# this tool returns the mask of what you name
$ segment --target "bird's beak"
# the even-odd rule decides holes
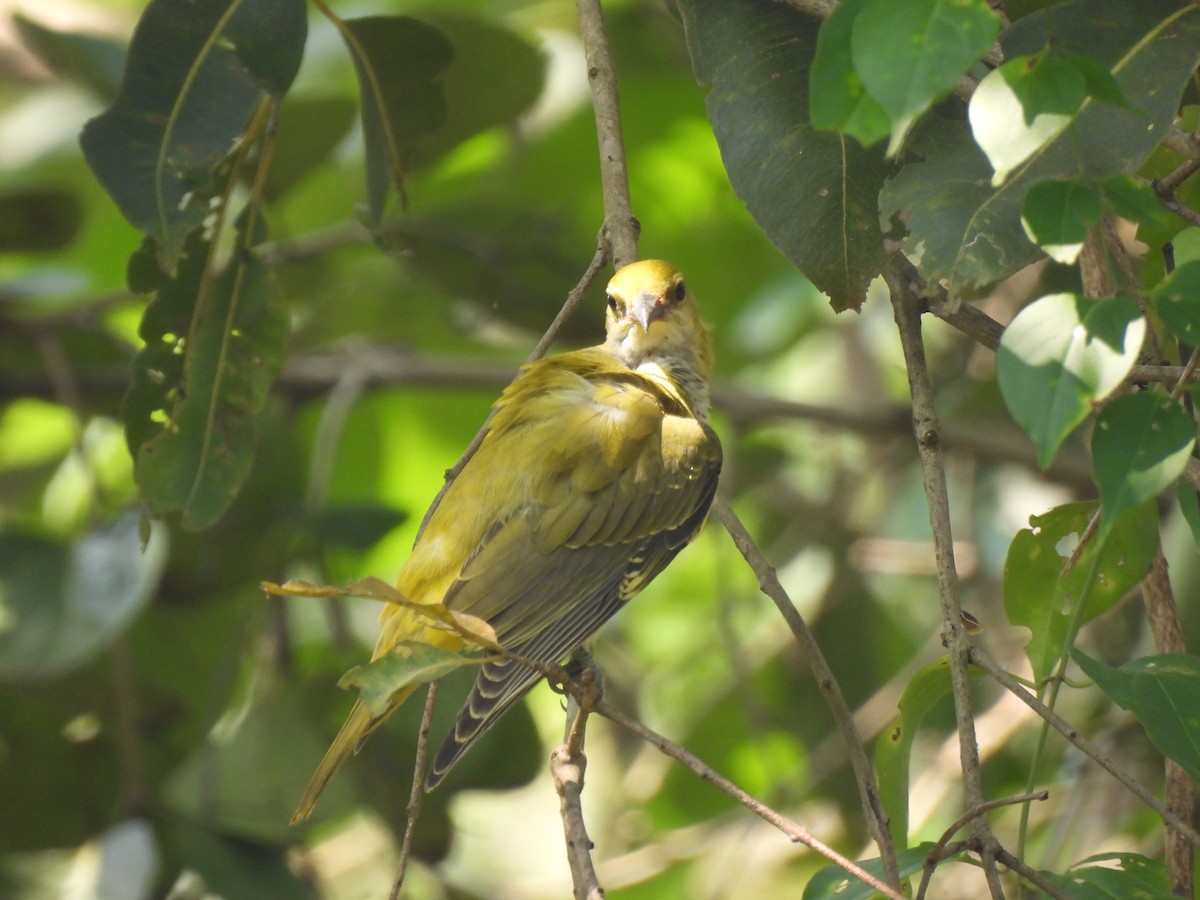
[[[640,325],[644,333],[648,331],[653,322],[664,315],[667,307],[662,298],[651,291],[644,290],[637,293],[628,307],[627,317]]]

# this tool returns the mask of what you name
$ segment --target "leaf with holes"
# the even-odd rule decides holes
[[[1030,517],[1030,528],[1020,530],[1010,545],[1004,571],[1004,604],[1010,623],[1028,628],[1032,635],[1026,650],[1036,680],[1043,680],[1051,674],[1064,650],[1073,621],[1079,627],[1114,606],[1145,577],[1158,546],[1158,519],[1152,503],[1133,509],[1118,519],[1105,540],[1094,536],[1070,570],[1063,571],[1099,506],[1094,502],[1061,505],[1043,515]],[[1087,574],[1099,553],[1095,581],[1087,588]]]

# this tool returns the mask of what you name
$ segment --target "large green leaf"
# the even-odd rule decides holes
[[[732,186],[768,237],[819,288],[827,294],[835,310],[860,307],[869,281],[877,275],[886,256],[880,232],[877,197],[888,167],[880,150],[863,148],[843,135],[818,132],[809,120],[808,77],[817,39],[817,22],[784,5],[762,0],[684,0],[680,3],[688,44],[698,81],[711,88],[707,97],[708,112]]]
[[[390,191],[393,187],[403,196],[403,182],[417,146],[444,124],[445,100],[440,79],[455,52],[439,28],[406,16],[372,16],[344,21],[340,25],[358,76],[362,105],[362,120],[365,139],[369,220],[377,228],[384,216]]]
[[[809,881],[802,894],[802,900],[867,900],[878,895],[876,891],[865,883],[853,877],[837,866],[827,866],[816,873]],[[931,841],[915,847],[899,851],[896,855],[900,878],[906,878],[920,872],[928,855],[935,845]],[[886,878],[880,859],[858,860],[858,865],[870,874],[882,880]]]
[[[1022,224],[1029,238],[1039,245],[1052,259],[1065,264],[1073,264],[1080,254],[1089,229],[1099,220],[1103,210],[1100,198],[1090,185],[1080,181],[1046,181],[1033,186],[1025,197],[1022,212]]]
[[[252,236],[237,228],[238,249],[220,275],[210,276],[215,248],[196,232],[189,237],[174,276],[159,271],[151,240],[135,256],[130,268],[131,288],[155,294],[138,331],[146,345],[134,361],[133,380],[122,407],[129,445],[135,459],[135,474],[144,498],[154,515],[180,512],[184,526],[199,529],[210,525],[226,510],[249,471],[254,453],[254,420],[282,363],[287,334],[286,314],[274,300],[267,268],[251,249],[264,232],[260,226]]]
[[[1048,467],[1067,435],[1086,418],[1094,404],[1117,388],[1136,361],[1145,333],[1145,321],[1134,304],[1118,300],[1090,300],[1074,294],[1057,294],[1041,298],[1023,309],[1004,332],[997,355],[997,377],[1004,399],[1015,419],[1033,440],[1041,467]]]
[[[1011,543],[1005,564],[1004,587],[1005,608],[1011,624],[1028,627],[1032,637],[1026,649],[1035,678],[1041,680],[1050,675],[1062,653],[1073,622],[1079,627],[1114,606],[1145,576],[1158,546],[1158,520],[1152,503],[1133,509],[1118,519],[1106,539],[1093,538],[1069,572],[1063,570],[1098,507],[1093,502],[1067,504],[1030,519],[1030,528],[1020,530]],[[1089,588],[1086,576],[1099,554],[1096,576]]]
[[[165,561],[166,535],[162,528],[154,528],[144,550],[140,542],[137,516],[131,514],[105,527],[98,528],[66,546],[24,534],[0,534],[0,582],[3,586],[4,625],[0,628],[0,678],[15,680],[52,677],[89,662],[112,642],[147,603],[157,585]]]
[[[1164,756],[1182,766],[1194,780],[1200,781],[1200,658],[1181,654],[1165,654],[1135,659],[1117,668],[1111,668],[1072,648],[1071,657],[1089,677],[1118,705],[1134,714],[1142,724],[1151,740]]]
[[[968,296],[1037,259],[1042,254],[1021,229],[1020,216],[1025,195],[1034,184],[1051,179],[1069,179],[1081,174],[1095,178],[1134,173],[1171,126],[1182,93],[1200,57],[1200,7],[1166,0],[1115,4],[1105,0],[1073,0],[1020,20],[1000,39],[1008,56],[1034,55],[1052,41],[1063,51],[1087,55],[1107,67],[1130,106],[1124,108],[1089,97],[1069,126],[1014,168],[1000,187],[991,186],[992,169],[961,120],[928,119],[918,125],[912,139],[913,158],[881,194],[881,208],[886,219],[897,213],[908,222],[910,247],[921,247],[920,269],[929,282],[944,281],[953,293]]]
[[[167,264],[173,266],[188,232],[202,223],[210,211],[206,200],[217,191],[216,167],[243,133],[251,113],[266,96],[280,97],[287,91],[300,64],[307,31],[306,8],[302,0],[153,0],[142,15],[132,40],[125,75],[113,106],[85,126],[81,138],[84,154],[98,178],[132,224],[155,238]]]
[[[1190,260],[1181,264],[1150,292],[1154,308],[1168,329],[1181,340],[1190,345],[1200,344],[1200,260]]]
[[[1116,398],[1104,408],[1098,417],[1092,439],[1093,467],[1101,498],[1102,512],[1101,536],[1127,510],[1156,496],[1167,489],[1182,473],[1196,441],[1196,423],[1180,404],[1161,393],[1143,392]]]
[[[811,121],[816,128],[841,131],[868,147],[885,137],[891,132],[891,124],[886,110],[867,93],[862,78],[855,69],[851,52],[851,36],[858,13],[869,0],[843,0],[821,25],[809,79],[809,98]]]

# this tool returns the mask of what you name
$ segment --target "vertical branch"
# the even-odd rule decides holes
[[[934,543],[938,582],[942,611],[942,641],[948,650],[959,741],[965,805],[970,809],[984,806],[979,753],[973,716],[968,665],[970,642],[963,625],[952,539],[948,495],[940,443],[940,427],[933,401],[932,389],[926,364],[921,327],[921,303],[913,282],[898,268],[888,265],[883,274],[889,288],[905,360],[913,408],[913,425],[920,457]],[[993,898],[1003,897],[994,855],[996,843],[985,817],[978,817],[972,824],[973,834],[982,850],[983,869]]]
[[[1160,550],[1153,560],[1149,573],[1141,584],[1146,613],[1158,650],[1166,654],[1181,654],[1187,652],[1173,591],[1171,587],[1166,559]],[[1181,897],[1194,897],[1193,872],[1193,849],[1186,835],[1166,821],[1165,845],[1164,852],[1171,891]],[[1196,787],[1190,775],[1174,761],[1166,760],[1164,795],[1166,806],[1186,822],[1193,822],[1196,800]]]
[[[620,268],[638,259],[637,239],[640,226],[633,214],[629,188],[628,172],[619,107],[617,75],[604,25],[600,0],[575,0],[583,42],[596,122],[605,218],[604,231],[615,267]]]

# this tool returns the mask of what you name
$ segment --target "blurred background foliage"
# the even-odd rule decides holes
[[[405,212],[388,217],[377,242],[361,223],[367,199],[355,69],[333,25],[313,10],[302,66],[284,104],[264,208],[270,240],[263,246],[288,323],[288,359],[259,419],[253,467],[232,504],[211,528],[193,532],[170,520],[144,529],[119,409],[146,301],[126,287],[126,263],[141,241],[83,161],[79,130],[114,99],[138,0],[0,2],[0,763],[0,894],[7,896],[360,897],[386,892],[404,819],[419,705],[406,706],[334,782],[310,827],[288,828],[289,811],[352,699],[334,685],[370,652],[378,610],[369,602],[265,601],[257,583],[296,577],[331,583],[395,573],[442,478],[591,258],[603,216],[593,118],[572,4],[542,0],[466,0],[427,6],[395,0],[331,3],[340,16],[411,14],[442,29],[456,52],[445,74],[446,121],[411,157]],[[814,628],[868,739],[890,722],[908,679],[942,652],[927,513],[908,421],[907,383],[885,290],[873,284],[860,313],[841,314],[772,247],[730,187],[676,15],[657,1],[604,5],[620,78],[631,184],[643,255],[670,258],[686,272],[717,340],[718,428],[727,452],[723,486]],[[802,658],[725,534],[714,526],[605,631],[597,647],[610,698],[851,856],[871,854],[844,753]],[[613,897],[793,897],[821,864],[656,752],[593,719],[585,806],[603,881]],[[419,897],[562,897],[571,891],[556,804],[543,762],[562,732],[561,699],[542,686],[483,741],[425,805],[407,890]],[[1047,475],[1002,407],[989,354],[936,320],[926,333],[946,436],[965,605],[981,620],[993,655],[1015,662],[1029,634],[1005,621],[999,587],[1007,547],[1029,517],[1091,490],[1086,456],[1077,434]],[[1073,787],[1034,815],[1031,847],[1040,864],[1058,868],[1103,849],[1148,849],[1161,835],[1155,818],[1056,744],[1048,777]],[[912,840],[933,839],[958,815],[953,716],[947,699],[931,708],[913,745]],[[1035,740],[1028,711],[993,687],[979,686],[980,738],[991,795],[1022,792]],[[1078,283],[1075,270],[1042,262],[989,290],[980,305],[1004,323],[1031,297]],[[1079,701],[1114,753],[1154,785],[1160,761],[1122,714]],[[1093,656],[1119,659],[1149,640],[1128,604],[1101,619],[1088,635]],[[1180,597],[1196,596],[1196,557],[1185,528],[1172,518],[1165,539]],[[561,336],[562,346],[595,343],[602,330],[603,295],[597,287]],[[466,682],[447,684],[436,729],[444,730]],[[1198,626],[1192,607],[1183,610],[1191,642]]]

